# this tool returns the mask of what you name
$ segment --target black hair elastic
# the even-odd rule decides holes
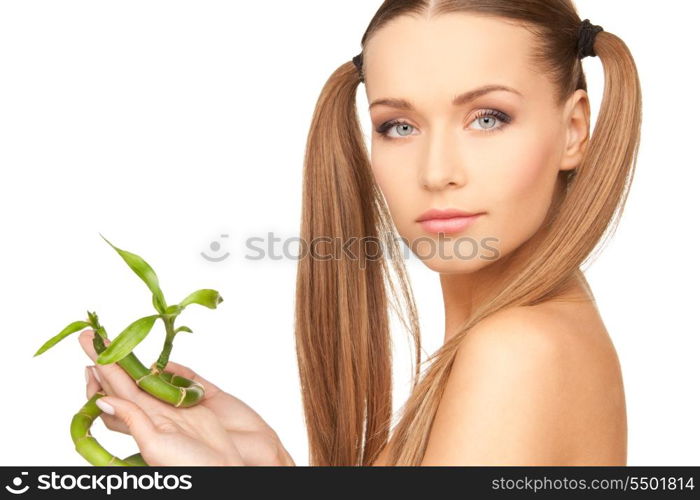
[[[588,56],[596,57],[593,47],[596,35],[604,29],[600,26],[591,24],[589,19],[584,19],[579,28],[577,50],[578,59],[582,59]]]
[[[596,57],[596,54],[593,48],[596,35],[604,29],[600,26],[591,24],[589,19],[586,19],[581,22],[578,33],[577,54],[578,58],[582,59],[588,56]],[[364,82],[363,61],[363,54],[362,52],[351,59],[357,70],[360,82]]]
[[[363,56],[362,51],[361,53],[355,56],[352,60],[355,65],[357,69],[360,81],[360,82],[364,82],[363,63]]]

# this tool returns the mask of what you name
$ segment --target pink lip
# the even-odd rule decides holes
[[[432,233],[443,233],[447,234],[456,233],[462,231],[473,224],[482,213],[470,213],[453,209],[447,210],[430,210],[422,215],[417,220],[422,226],[425,231]]]

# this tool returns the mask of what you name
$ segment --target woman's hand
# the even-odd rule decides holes
[[[117,364],[86,366],[87,386],[86,395],[89,399],[99,390],[108,395],[99,400],[109,404],[116,410],[114,415],[102,413],[101,418],[108,429],[133,435],[145,461],[151,465],[294,465],[293,461],[270,426],[253,410],[242,401],[223,391],[185,366],[171,361],[166,365],[165,370],[202,384],[205,390],[205,396],[197,405],[186,408],[177,408],[152,396],[138,387],[130,376]],[[79,335],[79,343],[94,363],[97,357],[92,342],[94,330],[86,330]]]

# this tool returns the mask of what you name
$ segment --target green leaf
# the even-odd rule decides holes
[[[191,329],[189,327],[185,326],[180,326],[173,332],[176,333],[177,333],[181,331],[192,333],[193,333]]]
[[[133,253],[118,248],[110,242],[100,233],[100,235],[123,259],[129,266],[146,284],[153,294],[153,304],[156,310],[162,314],[166,308],[166,302],[163,293],[160,288],[158,278],[155,272],[147,262],[139,256]]]
[[[147,335],[151,330],[158,315],[153,315],[138,319],[131,324],[114,339],[105,350],[98,356],[96,361],[100,364],[107,364],[117,362],[127,356]]]
[[[154,307],[158,312],[162,314],[164,312],[165,304],[165,300],[162,294],[162,293],[158,295],[152,293],[152,303]]]
[[[178,304],[183,308],[190,304],[195,303],[207,307],[214,310],[223,300],[218,291],[210,289],[201,289],[192,293]]]
[[[172,306],[168,306],[165,312],[165,314],[173,315],[177,315],[178,314],[182,311],[183,307],[179,305],[170,305]]]
[[[42,345],[33,356],[35,357],[41,354],[53,346],[61,340],[71,334],[75,332],[83,329],[92,325],[85,321],[74,321],[67,326],[59,333]]]

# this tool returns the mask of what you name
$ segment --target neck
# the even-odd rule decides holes
[[[500,283],[498,269],[491,269],[492,265],[474,273],[448,274],[441,274],[440,278],[443,296],[445,312],[445,342],[459,332],[460,328],[471,316],[479,305],[483,304],[485,298],[493,292],[493,287]],[[577,270],[558,294],[546,302],[594,302],[594,298],[586,279],[581,271]]]

